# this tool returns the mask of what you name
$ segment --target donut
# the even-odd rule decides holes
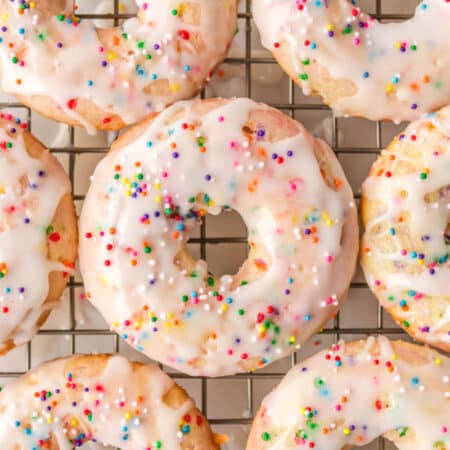
[[[323,141],[313,138],[300,124],[276,110],[248,99],[180,101],[156,117],[146,119],[118,140],[96,169],[80,218],[80,266],[85,283],[87,297],[125,341],[151,358],[188,374],[218,376],[254,370],[295,351],[335,313],[349,286],[358,252],[357,220],[352,193],[334,153]],[[209,272],[206,262],[195,260],[187,249],[189,236],[206,214],[218,214],[231,208],[240,214],[248,228],[250,253],[239,271],[233,275],[215,276]]]
[[[54,307],[59,305],[59,300],[66,286],[70,274],[73,270],[77,251],[77,222],[71,195],[70,181],[56,158],[34,137],[27,130],[27,124],[7,113],[1,111],[0,116],[0,354],[4,354],[15,347],[28,342],[44,322]]]
[[[161,1],[135,0],[139,10],[136,17],[126,20],[119,28],[97,29],[92,22],[81,20],[74,15],[73,2],[65,0],[0,0],[0,14],[2,21],[0,32],[0,47],[1,87],[7,93],[16,95],[25,105],[52,119],[70,124],[83,126],[93,133],[97,130],[115,130],[136,122],[152,112],[160,111],[173,102],[194,96],[202,87],[214,69],[225,56],[236,28],[237,0],[167,0]]]
[[[431,349],[400,341],[390,342],[385,336],[346,344],[340,343],[315,355],[293,368],[276,388],[265,398],[252,426],[246,450],[290,449],[297,448],[338,450],[364,446],[381,436],[391,441],[400,449],[448,449],[450,445],[450,360]]]
[[[76,355],[48,362],[32,370],[5,388],[0,395],[0,438],[4,449],[42,449],[57,450],[77,448],[91,442],[128,450],[168,449],[173,450],[220,450],[208,423],[183,389],[156,366],[131,362],[119,355]]]
[[[369,285],[383,306],[406,331],[417,340],[450,352],[450,127],[450,106],[413,123],[388,146],[374,164],[362,188],[361,213],[364,230],[361,246],[361,261]]]
[[[306,95],[317,94],[339,115],[364,117],[373,120],[411,121],[419,118],[422,114],[432,112],[450,103],[450,53],[449,37],[450,3],[442,0],[427,0],[420,3],[413,18],[401,23],[382,23],[366,14],[351,0],[254,0],[253,5],[253,14],[264,45],[274,56],[287,73],[303,90]]]

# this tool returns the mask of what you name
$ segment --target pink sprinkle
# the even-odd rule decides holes
[[[224,121],[224,117],[223,116],[219,116],[218,120],[220,121],[218,122],[223,122]]]
[[[376,285],[374,286],[380,286],[381,284],[382,283],[378,280],[375,280],[374,284]]]
[[[406,256],[407,255],[407,251],[404,249],[402,249],[401,252],[402,256]]]
[[[330,263],[333,261],[333,258],[330,254],[329,256],[327,256],[326,260],[329,264]]]
[[[355,45],[359,45],[361,42],[360,38],[356,38],[353,40],[353,44]]]
[[[335,406],[335,410],[337,411],[341,411],[342,410],[342,406],[338,404],[338,405]]]

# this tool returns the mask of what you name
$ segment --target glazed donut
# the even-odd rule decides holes
[[[333,151],[322,141],[314,138],[299,124],[276,110],[247,99],[179,102],[158,116],[144,121],[122,137],[96,169],[80,218],[80,261],[88,298],[99,309],[113,329],[130,344],[150,357],[189,374],[215,376],[253,370],[293,352],[334,314],[347,291],[354,269],[358,244],[356,212],[351,190]],[[217,277],[209,273],[205,261],[195,261],[186,248],[189,235],[207,213],[218,214],[224,209],[234,209],[241,215],[249,230],[250,254],[237,274]]]
[[[57,160],[42,144],[27,131],[27,124],[6,113],[0,113],[0,355],[15,347],[29,341],[44,322],[53,308],[57,305],[67,283],[70,273],[73,269],[77,251],[77,223],[71,195],[70,181]]]
[[[236,28],[237,0],[170,0],[158,1],[136,0],[139,10],[137,17],[125,21],[120,28],[96,29],[92,22],[79,20],[73,13],[73,0],[0,0],[0,15],[2,19],[0,42],[1,86],[5,92],[16,95],[24,104],[50,118],[73,125],[82,125],[92,133],[97,130],[116,130],[141,119],[150,113],[161,110],[176,100],[192,97],[199,91],[214,69],[222,60],[229,46]]]
[[[169,449],[174,450],[217,450],[221,447],[216,442],[209,425],[184,390],[156,366],[133,363],[121,356],[95,355],[79,355],[48,362],[33,370],[6,387],[0,395],[0,438],[4,449],[12,450],[39,449],[59,450],[77,448],[89,442],[94,442],[127,450]]]
[[[413,123],[389,145],[372,167],[369,178],[363,184],[361,205],[362,219],[365,230],[362,241],[361,261],[369,285],[381,303],[404,329],[416,339],[450,352],[450,142],[450,106]]]
[[[448,26],[450,19],[450,3],[442,0],[425,0],[418,6],[414,18],[402,23],[381,23],[364,13],[352,0],[254,0],[253,5],[253,14],[264,44],[294,81],[301,87],[306,95],[317,94],[339,115],[359,116],[374,120],[412,121],[419,118],[422,114],[434,111],[450,103],[450,32]]]
[[[293,368],[274,391],[265,398],[253,424],[246,450],[286,450],[296,448],[338,450],[364,446],[380,436],[384,436],[402,450],[448,449],[450,445],[450,360],[429,349],[400,341],[390,342],[385,336],[357,342],[341,343],[317,354]]]

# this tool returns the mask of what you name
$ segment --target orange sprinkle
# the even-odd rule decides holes
[[[313,235],[312,242],[315,244],[319,242],[319,237],[318,239],[315,235],[314,237]]]
[[[342,187],[343,183],[344,182],[340,179],[335,179],[334,184],[336,189],[340,189]]]
[[[411,83],[410,85],[410,89],[414,91],[419,91],[420,89],[417,83]]]
[[[132,266],[136,266],[138,262],[137,261],[136,259],[132,259],[130,262],[130,263]]]
[[[112,235],[114,235],[116,233],[116,229],[113,227],[109,229],[109,233]]]
[[[177,231],[173,231],[172,234],[173,239],[178,239],[180,235],[181,234]]]
[[[424,75],[422,79],[422,82],[426,84],[428,84],[430,81],[430,77],[428,75]]]
[[[114,37],[113,35],[113,45],[117,46],[120,45],[120,39],[119,37],[115,35]]]

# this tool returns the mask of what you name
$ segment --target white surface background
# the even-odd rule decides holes
[[[301,121],[310,131],[323,138],[335,149],[356,195],[378,153],[404,125],[382,124],[359,119],[335,119],[331,111],[323,106],[319,98],[306,98],[294,85],[261,47],[258,34],[250,16],[250,0],[240,0],[239,31],[228,59],[222,66],[204,93],[208,96],[250,96],[255,100],[265,102],[277,107]],[[381,313],[377,302],[365,284],[361,271],[358,270],[346,301],[337,320],[328,324],[326,332],[313,338],[294,358],[282,360],[250,376],[244,375],[222,379],[204,379],[181,376],[168,369],[175,379],[186,388],[211,421],[215,431],[227,434],[230,438],[225,450],[243,450],[252,418],[262,399],[281,379],[294,362],[342,338],[347,340],[381,332],[394,337],[405,337],[388,316]],[[0,384],[4,385],[28,369],[46,360],[72,353],[111,352],[118,350],[127,356],[144,362],[149,361],[111,334],[102,318],[83,298],[83,289],[80,277],[77,273],[64,295],[60,308],[54,311],[42,330],[29,345],[16,349],[0,359]],[[89,177],[115,137],[115,133],[101,133],[93,137],[83,131],[50,121],[22,107],[12,98],[0,94],[1,105],[15,115],[31,121],[31,131],[46,145],[51,147],[72,178],[74,194],[79,211],[89,185]],[[206,243],[204,249],[209,266],[215,274],[234,273],[247,255],[246,242],[235,243]],[[207,238],[246,237],[246,230],[240,218],[233,212],[216,217],[207,217],[205,232]],[[386,20],[393,20],[395,15],[411,15],[419,0],[364,0],[358,2],[367,12],[379,14]],[[113,14],[115,9],[114,0],[77,0],[79,14]],[[135,2],[131,0],[119,0],[118,9],[120,14],[135,12]],[[363,449],[389,449],[394,447],[380,439]],[[99,26],[112,26],[113,22],[110,18],[96,21]],[[199,256],[201,244],[190,244],[193,254]]]

